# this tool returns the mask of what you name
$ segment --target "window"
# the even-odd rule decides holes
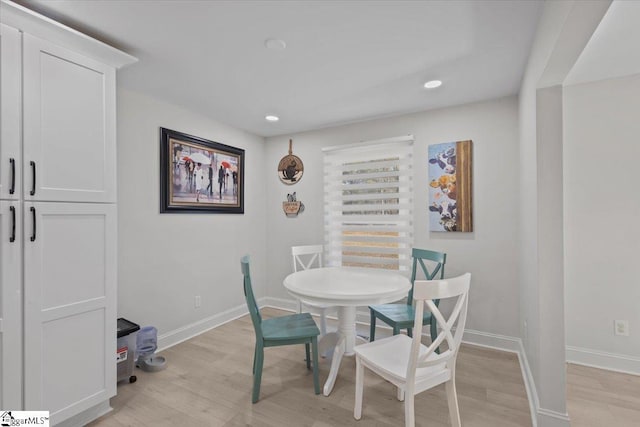
[[[413,136],[406,136],[324,149],[325,207],[325,258],[328,266],[353,266],[408,271],[410,264],[413,230],[412,201],[412,158]]]

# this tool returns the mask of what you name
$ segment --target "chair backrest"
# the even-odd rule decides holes
[[[304,246],[292,246],[291,251],[292,255],[293,267],[294,272],[314,268],[323,267],[322,257],[323,253],[323,245],[306,245]]]
[[[255,331],[257,341],[262,339],[261,317],[252,288],[250,272],[250,259],[249,255],[246,255],[241,258],[241,268],[244,279],[244,284],[243,282],[245,298],[252,321]]]
[[[444,268],[446,261],[446,255],[445,253],[422,249],[412,248],[412,269],[411,280],[412,286],[409,292],[406,304],[411,305],[413,302],[414,283],[417,277],[417,267],[419,264],[426,280],[444,279]],[[424,260],[434,263],[435,264],[430,272]],[[439,274],[439,277],[435,277]]]
[[[416,369],[432,366],[446,362],[449,369],[453,372],[455,368],[455,363],[465,327],[468,303],[468,295],[470,284],[471,274],[466,272],[463,276],[441,280],[435,280],[431,281],[419,280],[415,282],[414,296],[416,303],[411,353],[407,370],[407,379],[410,384],[414,383]],[[421,356],[420,353],[424,307],[426,305],[441,328],[437,336]],[[432,300],[445,298],[456,298],[455,306],[447,320]],[[439,348],[445,340],[448,348],[438,354],[434,351]],[[452,333],[452,328],[455,324],[455,334]]]

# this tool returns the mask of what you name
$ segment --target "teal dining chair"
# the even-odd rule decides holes
[[[320,332],[310,313],[302,313],[267,319],[262,319],[252,288],[250,272],[250,257],[246,255],[241,258],[241,267],[244,278],[244,293],[254,328],[256,339],[253,368],[253,383],[252,402],[256,403],[259,399],[264,357],[264,348],[271,347],[298,344],[305,344],[307,369],[311,369],[310,346],[313,353],[313,377],[315,394],[320,394],[320,389],[318,375],[318,352],[317,339]]]
[[[412,251],[412,265],[411,282],[412,286],[408,294],[406,303],[400,304],[391,304],[375,305],[369,306],[370,312],[370,341],[373,342],[375,338],[376,319],[380,319],[393,328],[393,335],[399,334],[401,330],[406,329],[409,337],[412,337],[412,328],[414,323],[413,286],[416,279],[417,267],[419,264],[426,280],[435,280],[439,272],[439,279],[443,279],[444,275],[444,266],[446,262],[446,253],[414,248]],[[430,332],[432,340],[437,336],[437,323],[429,311],[425,311],[423,315],[423,325],[430,324]],[[430,272],[424,262],[429,261],[435,264]],[[435,301],[436,307],[440,301]]]

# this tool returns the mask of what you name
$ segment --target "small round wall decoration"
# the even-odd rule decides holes
[[[290,185],[297,183],[302,177],[304,170],[304,166],[302,160],[298,157],[292,154],[292,141],[290,138],[289,143],[289,154],[283,157],[280,161],[278,167],[278,176],[283,183]]]

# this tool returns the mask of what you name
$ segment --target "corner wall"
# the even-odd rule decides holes
[[[610,0],[584,2],[571,0],[559,2],[545,2],[520,91],[520,186],[519,239],[520,327],[523,338],[525,365],[530,367],[525,377],[534,407],[532,411],[534,426],[568,426],[570,422],[566,409],[565,338],[564,329],[564,266],[562,228],[563,221],[562,194],[563,169],[561,163],[563,146],[562,83],[609,7]]]
[[[264,139],[187,110],[119,87],[117,100],[118,146],[118,315],[140,324],[157,326],[161,346],[170,345],[241,313],[234,310],[241,306],[246,312],[239,261],[241,255],[252,254],[252,270],[258,298],[265,296],[266,255],[265,182]],[[159,150],[160,126],[245,149],[245,214],[159,214]],[[194,308],[195,295],[201,296],[201,308]]]
[[[281,183],[277,177],[276,168],[280,158],[287,154],[289,136],[268,138],[266,150],[267,216],[268,266],[268,296],[287,300],[291,299],[283,289],[282,281],[292,270],[290,251],[292,245],[324,243],[323,168],[322,147],[338,145],[410,134],[414,134],[414,246],[442,251],[448,254],[445,276],[450,277],[469,271],[473,274],[467,325],[468,329],[509,337],[518,337],[517,230],[518,131],[517,114],[518,105],[516,96],[495,100],[383,119],[369,121],[293,135],[293,152],[304,161],[305,171],[300,182],[291,186]],[[433,233],[428,230],[428,207],[427,145],[466,139],[473,139],[473,199],[474,233]],[[307,208],[296,218],[286,218],[282,210],[282,204],[287,194],[294,191]]]
[[[638,138],[640,134],[640,74],[612,79],[566,87],[564,95],[565,137],[564,156],[565,186],[566,300],[567,357],[569,361],[610,369],[640,374],[640,283],[637,272],[637,261],[640,254],[640,197],[637,186],[640,181],[640,169],[637,164],[640,153]],[[629,321],[630,336],[614,336],[614,323],[616,319]]]

